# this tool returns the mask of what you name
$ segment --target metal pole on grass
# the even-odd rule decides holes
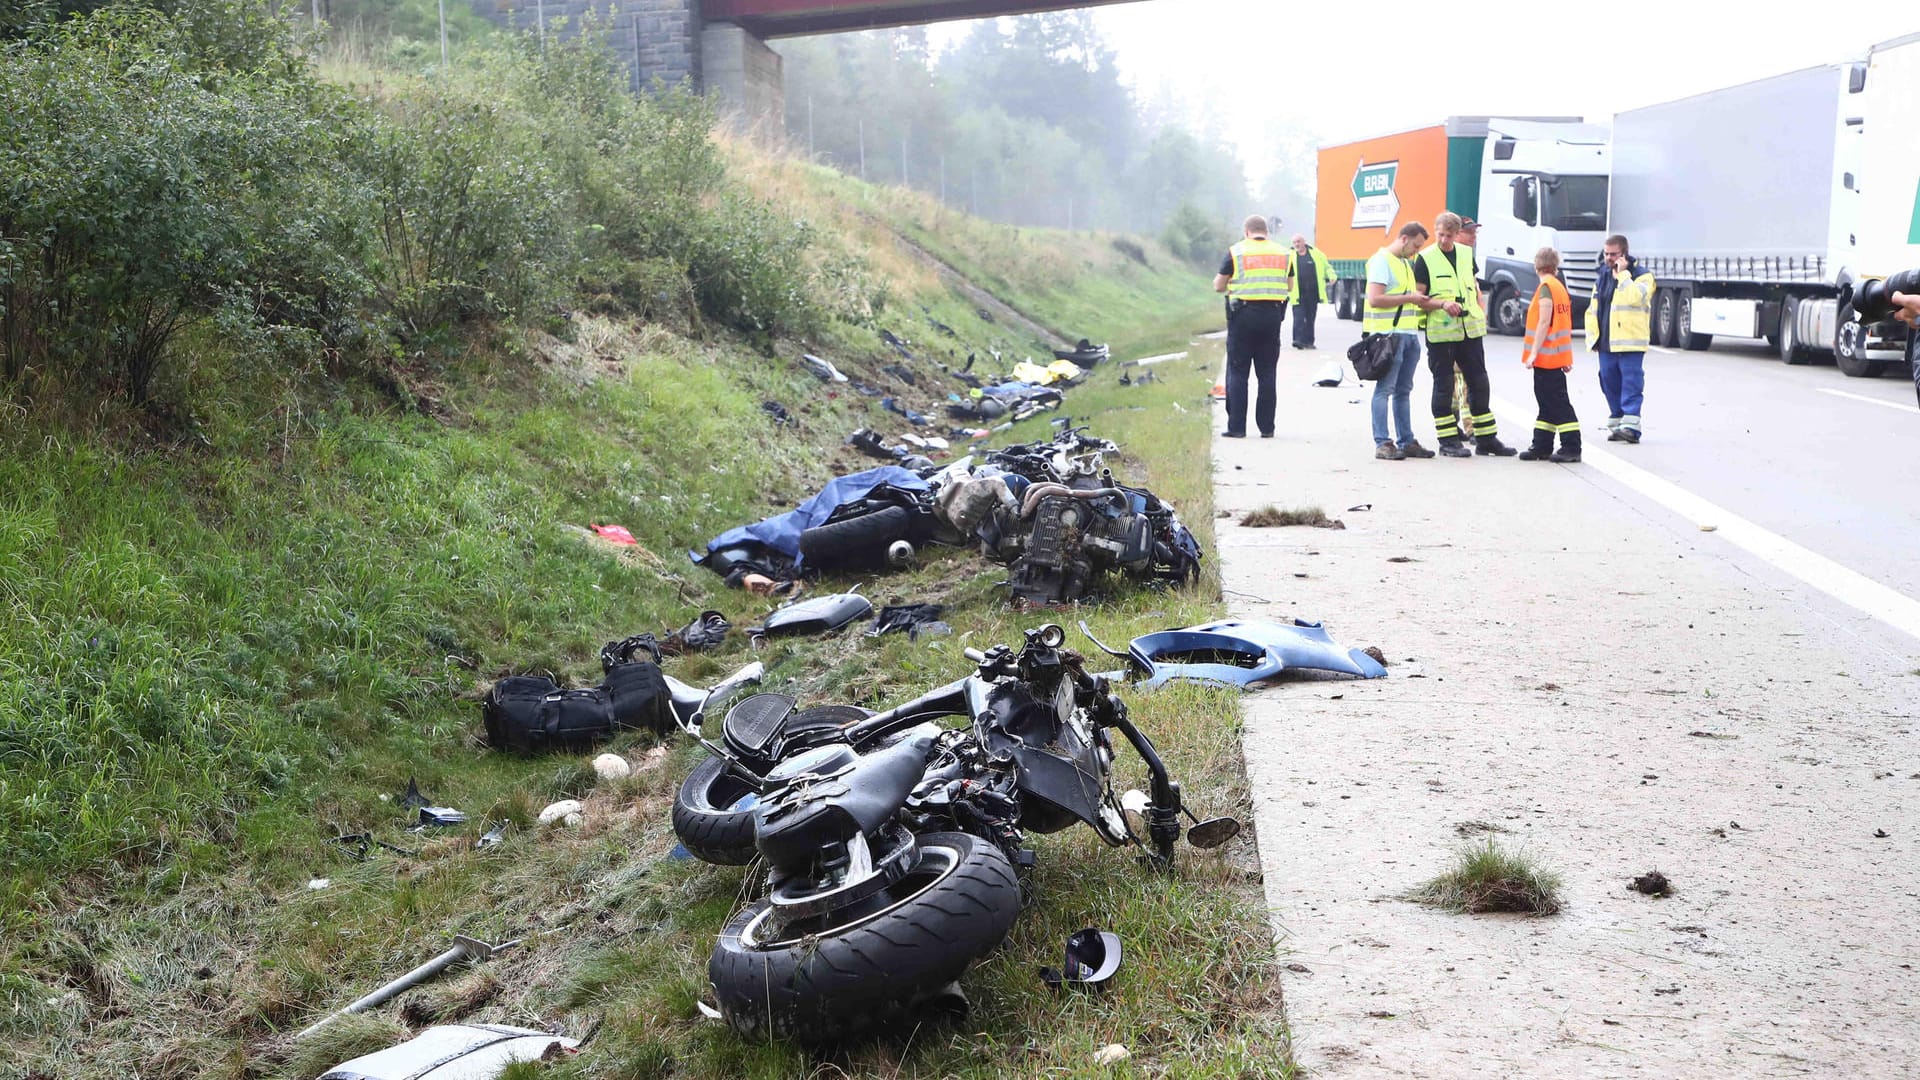
[[[445,0],[438,0],[438,8],[440,43],[443,68],[448,62],[448,51],[445,4]]]
[[[546,50],[546,37],[544,13],[544,0],[536,0],[537,20],[540,46],[543,57]]]
[[[859,157],[860,177],[864,182],[867,178],[866,151],[864,137],[864,117],[858,119]]]

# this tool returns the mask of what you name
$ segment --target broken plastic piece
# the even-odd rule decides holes
[[[1068,938],[1065,949],[1064,967],[1059,969],[1044,967],[1039,970],[1042,980],[1056,989],[1066,985],[1092,986],[1106,982],[1118,971],[1122,958],[1121,939],[1115,934],[1093,928],[1087,928],[1076,932]]]
[[[817,597],[781,608],[766,619],[755,635],[771,637],[794,634],[821,634],[833,632],[871,614],[873,610],[871,601],[853,592]]]
[[[830,362],[809,354],[802,354],[801,363],[811,373],[823,381],[845,383],[849,381],[847,377],[839,372]]]
[[[411,776],[405,791],[397,800],[400,807],[407,809],[426,805],[427,800],[419,790],[415,777]]]
[[[889,606],[883,609],[865,636],[878,637],[890,633],[905,631],[913,638],[931,624],[937,623],[944,611],[944,606],[936,604],[911,604]]]
[[[537,1030],[488,1024],[437,1025],[398,1045],[342,1063],[322,1075],[320,1080],[478,1080],[497,1076],[513,1063],[545,1060],[556,1054],[577,1053],[578,1041]]]
[[[416,831],[431,827],[451,827],[466,823],[468,818],[465,813],[453,808],[447,807],[421,806],[419,810],[419,823],[414,827]]]
[[[638,546],[638,542],[628,529],[620,525],[598,524],[590,524],[590,529],[602,539],[612,543],[624,546]]]
[[[501,821],[485,832],[476,843],[476,847],[480,849],[486,849],[503,843],[511,823],[507,821]]]
[[[1242,688],[1278,676],[1288,669],[1301,668],[1341,672],[1366,678],[1386,677],[1385,667],[1362,650],[1346,648],[1333,641],[1322,623],[1297,620],[1291,625],[1226,620],[1183,629],[1170,630],[1136,637],[1130,644],[1129,657],[1147,675],[1146,686],[1157,687],[1175,678]]]

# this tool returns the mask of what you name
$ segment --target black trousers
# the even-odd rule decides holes
[[[1908,330],[1908,339],[1907,354],[1915,385],[1917,399],[1920,399],[1920,326]]]
[[[1292,334],[1292,344],[1297,348],[1315,348],[1315,314],[1319,305],[1317,300],[1303,300],[1294,303],[1294,320]]]
[[[1551,369],[1535,367],[1533,371],[1534,390],[1539,412],[1533,436],[1533,448],[1537,454],[1550,453],[1557,433],[1563,450],[1578,454],[1581,449],[1581,434],[1568,389],[1568,368]]]
[[[1491,409],[1491,388],[1486,369],[1484,338],[1469,338],[1456,342],[1428,343],[1429,366],[1433,381],[1431,403],[1438,438],[1443,441],[1460,439],[1461,435],[1454,406],[1455,369],[1459,370],[1466,381],[1475,437],[1497,437],[1497,424]]]
[[[1254,302],[1242,305],[1229,319],[1227,347],[1226,400],[1228,433],[1238,435],[1246,434],[1249,376],[1259,382],[1253,417],[1260,432],[1269,436],[1274,431],[1277,400],[1276,369],[1286,305],[1279,302]]]

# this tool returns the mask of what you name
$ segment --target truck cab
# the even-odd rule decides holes
[[[1495,332],[1518,335],[1524,331],[1525,307],[1539,283],[1532,264],[1537,249],[1552,246],[1562,253],[1562,274],[1580,319],[1593,286],[1600,252],[1606,235],[1610,157],[1608,128],[1576,121],[1455,117],[1447,122],[1457,168],[1468,168],[1478,156],[1479,255],[1483,280],[1489,281],[1488,312],[1490,326]]]

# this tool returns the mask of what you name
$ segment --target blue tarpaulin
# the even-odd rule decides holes
[[[875,488],[884,484],[915,491],[928,491],[931,484],[910,470],[897,466],[882,466],[831,480],[821,491],[792,511],[728,531],[708,543],[708,553],[730,548],[758,547],[776,552],[793,561],[796,569],[800,562],[799,539],[802,532],[824,523],[839,506],[862,499]]]

